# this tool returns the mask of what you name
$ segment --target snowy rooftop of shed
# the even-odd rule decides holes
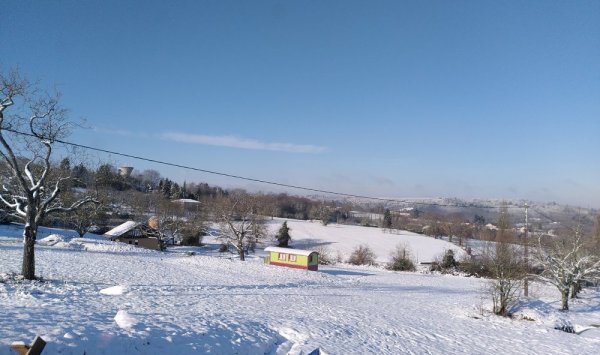
[[[264,251],[271,252],[300,255],[308,256],[313,253],[317,253],[314,251],[304,250],[287,248],[275,247],[268,247],[264,249]]]
[[[130,231],[139,225],[140,223],[132,221],[127,221],[105,233],[104,235],[111,237],[118,237]]]
[[[190,199],[176,199],[178,200],[173,200],[173,202],[178,203],[196,204],[200,204],[200,202],[196,200]]]

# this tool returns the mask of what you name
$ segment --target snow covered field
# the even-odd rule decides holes
[[[308,248],[312,246],[324,246],[335,253],[339,251],[346,259],[355,247],[361,244],[367,244],[374,251],[377,261],[384,263],[390,260],[390,252],[394,250],[397,245],[405,245],[409,246],[416,262],[430,262],[449,249],[453,249],[458,259],[466,253],[455,245],[442,240],[437,240],[429,237],[402,230],[399,234],[387,233],[382,229],[348,225],[332,224],[325,226],[319,221],[310,221],[288,220],[276,218],[267,222],[272,234],[276,234],[282,223],[287,221],[292,239],[291,245],[298,248]]]
[[[26,282],[10,280],[9,273],[19,273],[22,247],[18,234],[1,226],[0,235],[0,286],[0,354],[11,354],[7,344],[13,341],[29,342],[39,333],[48,343],[44,354],[162,354],[193,353],[231,354],[305,354],[317,348],[329,354],[490,354],[598,354],[600,347],[600,329],[594,329],[575,335],[552,329],[557,322],[572,322],[578,330],[587,325],[600,323],[600,293],[587,290],[573,303],[571,313],[558,313],[558,294],[553,289],[535,285],[531,292],[536,299],[524,303],[518,313],[532,317],[534,321],[500,318],[481,311],[491,308],[490,300],[481,296],[486,280],[437,274],[389,272],[379,268],[347,266],[321,267],[319,272],[315,272],[264,265],[259,257],[252,257],[246,262],[203,255],[188,256],[179,252],[157,252],[102,240],[76,239],[66,242],[54,239],[36,247],[37,274],[44,278],[43,282]],[[411,235],[389,235],[372,228],[331,226],[323,227],[317,223],[288,221],[295,242],[317,239],[335,249],[350,251],[355,244],[371,244],[381,260],[386,260],[395,243],[383,243],[379,238],[415,238]],[[322,228],[344,231],[329,237],[319,234]],[[359,234],[373,236],[371,241],[358,240]],[[277,229],[282,221],[274,221],[271,228]],[[427,253],[411,245],[422,257]],[[422,245],[435,250],[424,241]]]

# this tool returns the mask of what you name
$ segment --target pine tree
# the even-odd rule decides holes
[[[291,237],[289,233],[290,229],[287,225],[287,221],[284,221],[284,222],[278,232],[277,236],[277,240],[279,243],[278,247],[288,247],[289,242],[291,241]]]
[[[383,228],[391,228],[392,226],[392,217],[391,213],[389,209],[386,209],[384,213],[383,220]]]
[[[170,197],[171,191],[171,182],[168,178],[166,179],[165,179],[162,185],[161,191],[163,195],[164,196],[168,198]]]

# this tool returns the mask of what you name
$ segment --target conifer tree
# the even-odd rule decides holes
[[[277,241],[279,242],[278,246],[281,247],[288,247],[289,242],[291,241],[291,237],[289,233],[290,229],[287,225],[287,221],[284,221],[284,222],[278,232],[277,237]]]
[[[383,220],[383,228],[391,228],[392,226],[392,217],[391,213],[389,209],[386,209],[384,213]]]

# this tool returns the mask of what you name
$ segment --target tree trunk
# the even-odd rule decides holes
[[[568,303],[569,295],[569,288],[567,288],[561,291],[561,311],[568,311],[569,309]]]
[[[25,279],[30,280],[35,280],[35,262],[34,247],[36,238],[37,230],[34,225],[26,225],[24,233],[24,250],[23,255],[22,274]]]
[[[239,251],[240,260],[243,261],[245,261],[245,253],[243,248],[240,248]]]
[[[577,298],[579,292],[581,291],[582,287],[580,282],[576,282],[572,284],[571,289],[571,297],[572,299]]]

